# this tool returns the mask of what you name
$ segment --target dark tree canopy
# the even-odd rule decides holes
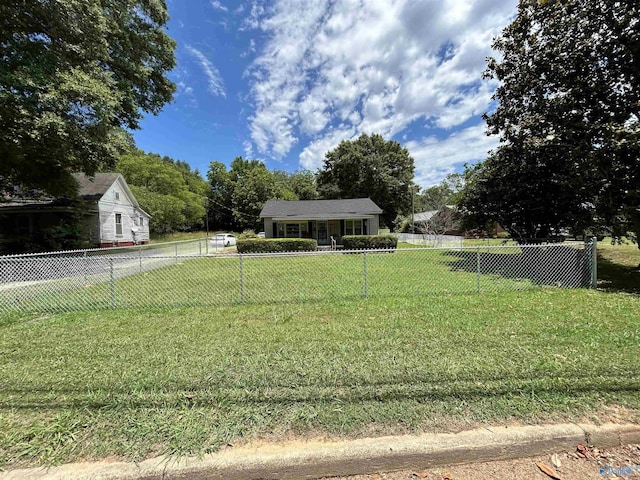
[[[245,159],[240,156],[232,160],[229,171],[224,163],[216,161],[211,162],[207,176],[209,184],[209,200],[208,211],[210,227],[214,230],[234,230],[253,229],[257,230],[262,228],[259,215],[266,201],[271,199],[290,200],[300,200],[317,198],[315,183],[315,178],[312,172],[304,171],[289,173],[277,170],[269,171],[262,161]]]
[[[343,141],[333,150],[326,153],[324,164],[317,176],[318,191],[321,197],[326,199],[357,198],[370,197],[383,211],[382,218],[388,227],[393,228],[397,215],[407,213],[411,208],[411,188],[414,171],[414,161],[407,149],[395,141],[386,141],[381,135],[375,134],[371,135],[363,134],[354,141]]]
[[[128,140],[123,129],[136,129],[143,112],[156,114],[172,97],[175,87],[165,74],[175,66],[175,42],[163,31],[168,18],[165,0],[69,0],[47,1],[6,0],[0,3],[0,189],[19,184],[29,188],[38,188],[54,195],[68,193],[74,187],[69,172],[78,170],[92,175],[100,166],[112,167]]]
[[[489,133],[500,135],[501,144],[484,163],[467,170],[467,184],[460,204],[479,222],[498,221],[517,238],[543,238],[564,227],[578,231],[607,225],[614,232],[624,230],[633,222],[637,224],[640,180],[640,23],[640,2],[636,0],[622,2],[611,0],[520,0],[517,18],[494,42],[493,46],[502,57],[489,59],[486,76],[500,81],[494,99],[498,101],[496,111],[486,116]]]

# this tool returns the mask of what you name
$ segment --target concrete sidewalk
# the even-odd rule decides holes
[[[539,426],[482,428],[453,434],[431,434],[394,436],[330,442],[320,441],[305,441],[232,448],[200,458],[180,458],[160,457],[137,463],[110,461],[78,463],[49,468],[23,469],[0,473],[0,480],[35,479],[61,480],[164,479],[202,480],[207,479],[311,479],[409,469],[419,465],[423,468],[502,459],[511,459],[534,456],[561,450],[575,450],[577,443],[594,444],[602,448],[640,442],[640,426],[633,424],[608,424],[599,426],[582,424],[558,424]]]

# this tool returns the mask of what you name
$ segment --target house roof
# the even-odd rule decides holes
[[[99,201],[114,183],[119,180],[125,191],[132,201],[133,205],[141,213],[150,218],[152,217],[142,209],[129,188],[123,176],[119,173],[97,173],[90,177],[82,173],[72,174],[78,185],[78,196],[86,201],[93,202]],[[0,203],[0,208],[4,210],[13,210],[17,209],[22,210],[33,208],[39,209],[43,208],[60,207],[67,207],[69,203],[69,198],[55,198],[48,195],[42,195],[37,198],[27,196],[8,198],[4,201]]]
[[[365,216],[369,216],[382,213],[382,209],[375,204],[370,198],[359,198],[357,199],[325,200],[312,200],[290,201],[270,200],[266,202],[260,214],[261,218],[268,217],[284,219],[301,219],[344,218],[357,218]]]
[[[442,211],[446,209],[451,210],[457,210],[457,207],[454,205],[444,205],[441,209],[415,213],[413,217],[415,222],[426,222],[430,220],[433,216]]]
[[[414,215],[414,222],[425,222],[431,219],[438,211],[439,210],[433,210],[431,211],[422,212],[416,213]]]
[[[79,186],[78,191],[79,196],[86,200],[99,200],[109,189],[122,174],[117,173],[96,173],[92,178],[82,173],[74,173],[72,177],[77,181]]]

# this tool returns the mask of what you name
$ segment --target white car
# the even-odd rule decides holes
[[[236,245],[236,239],[234,235],[227,233],[219,233],[214,236],[211,240],[212,245],[219,247],[223,247],[234,246]]]
[[[258,238],[266,238],[265,232],[261,231],[263,232],[259,232],[257,235]]]

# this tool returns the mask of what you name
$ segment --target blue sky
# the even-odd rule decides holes
[[[134,134],[138,148],[188,162],[205,176],[210,162],[216,160],[228,164],[238,155],[262,160],[269,169],[295,170],[320,168],[325,154],[342,140],[352,139],[363,133],[379,133],[406,146],[416,162],[416,182],[423,187],[434,185],[448,174],[485,157],[498,140],[486,136],[482,114],[489,109],[495,83],[481,80],[486,57],[492,55],[491,40],[515,17],[517,0],[276,0],[272,1],[168,0],[170,19],[167,32],[177,41],[177,66],[169,75],[178,86],[175,98],[158,116],[147,116]]]

